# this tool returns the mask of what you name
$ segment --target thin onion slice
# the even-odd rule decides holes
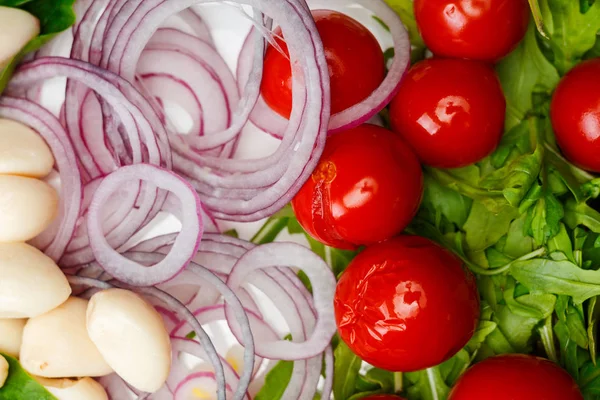
[[[337,331],[332,307],[336,281],[330,269],[321,258],[303,246],[292,243],[272,243],[257,247],[247,252],[238,262],[233,269],[227,281],[228,286],[236,290],[252,272],[264,268],[279,266],[297,267],[304,271],[309,278],[313,286],[314,306],[317,312],[317,321],[311,336],[305,343],[298,343],[282,340],[268,343],[256,342],[257,352],[267,358],[283,359],[290,360],[305,359],[322,353],[329,344],[332,336]],[[239,332],[235,323],[231,325],[232,331]]]
[[[200,202],[195,192],[186,182],[171,172],[152,165],[139,164],[121,168],[104,179],[96,191],[88,211],[87,224],[91,247],[96,260],[107,272],[116,278],[131,285],[140,286],[151,286],[171,279],[184,268],[197,251],[203,231]],[[129,183],[152,178],[152,183],[162,189],[169,191],[177,196],[181,202],[183,223],[181,231],[177,237],[169,254],[157,264],[151,267],[146,267],[121,255],[110,246],[104,235],[102,227],[102,207],[118,188]]]

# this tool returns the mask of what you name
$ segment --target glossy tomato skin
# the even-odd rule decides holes
[[[450,358],[468,342],[477,327],[479,315],[479,297],[474,276],[467,270],[455,255],[426,238],[415,236],[400,236],[369,247],[357,256],[342,275],[337,285],[334,303],[336,320],[340,337],[362,359],[376,367],[392,371],[410,372],[435,366]]]
[[[583,397],[576,383],[568,373],[550,360],[527,355],[515,354],[507,354],[490,358],[476,364],[464,373],[451,391],[448,400],[471,400],[475,399],[498,400],[529,400],[533,399],[554,400],[583,400]]]
[[[502,138],[506,108],[506,102],[499,81],[493,68],[487,64],[475,61],[452,59],[434,59],[418,62],[409,71],[401,83],[399,91],[390,106],[390,116],[392,128],[411,146],[425,165],[441,168],[453,168],[462,167],[476,162],[492,153]]]
[[[530,15],[528,0],[414,0],[415,16],[420,32],[427,46],[435,55],[447,57],[462,58],[494,62],[504,57],[514,49],[524,37],[529,23]]]
[[[554,93],[551,104],[550,115],[557,142],[565,156],[572,162],[583,169],[600,173],[600,57],[580,63],[563,77]]]
[[[323,154],[315,170],[292,201],[294,212],[301,226],[314,238],[329,246],[344,249],[352,249],[358,246],[379,242],[399,233],[407,226],[418,210],[423,190],[423,179],[420,165],[415,155],[401,139],[391,131],[374,125],[365,124],[356,128],[329,136]]]
[[[379,87],[384,78],[385,72],[384,56],[381,47],[371,32],[358,22],[342,13],[326,10],[313,10],[312,14],[324,46],[326,60],[329,68],[331,95],[331,114],[337,113],[363,100]],[[284,117],[289,118],[292,106],[292,82],[290,61],[287,57],[288,51],[283,39],[277,37],[276,42],[285,51],[286,57],[270,44],[265,55],[263,78],[261,86],[261,92],[266,103],[275,111]],[[281,37],[281,31],[278,27],[274,33]]]

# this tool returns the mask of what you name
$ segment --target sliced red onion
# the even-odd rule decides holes
[[[298,107],[289,127],[290,140],[282,145],[278,153],[269,158],[261,160],[229,160],[194,154],[194,150],[214,148],[233,139],[247,120],[247,116],[258,94],[263,51],[256,52],[258,74],[245,88],[238,112],[234,113],[231,126],[225,131],[219,134],[197,137],[182,137],[172,136],[171,144],[178,154],[176,170],[193,181],[203,200],[211,209],[216,217],[239,220],[253,220],[265,216],[278,209],[293,196],[313,168],[322,149],[326,125],[322,122],[327,119],[328,99],[322,93],[328,90],[328,79],[320,42],[311,17],[298,0],[287,0],[275,7],[270,2],[258,1],[249,3],[285,23],[284,30],[293,31],[295,38],[289,46],[293,58],[298,59],[307,78],[306,92],[297,89],[297,104],[305,104],[305,97],[308,92],[307,107]],[[107,35],[102,44],[103,59],[99,62],[134,82],[136,66],[144,47],[166,16],[175,14],[195,3],[202,3],[196,0],[160,2],[146,1],[137,8],[126,5],[115,14],[113,24],[107,27]],[[247,194],[251,185],[256,191],[249,199]],[[204,165],[222,172],[216,173],[205,170]]]
[[[209,387],[208,391],[213,390],[216,385],[215,375],[211,372],[197,372],[189,375],[176,386],[174,393],[174,400],[184,400],[188,399],[191,392],[193,396],[194,389]],[[228,385],[226,386],[227,394],[231,394],[231,389]]]
[[[251,327],[253,334],[262,339],[263,337],[268,340],[275,340],[280,337],[273,329],[270,325],[265,322],[261,317],[250,310],[244,309]],[[194,310],[193,314],[200,324],[203,325],[218,321],[226,321],[224,304],[218,304]],[[178,325],[171,330],[170,334],[172,338],[183,338],[190,332],[191,328],[186,321],[180,321]],[[256,357],[253,365],[251,376],[254,377],[264,359]]]
[[[188,367],[184,366],[181,359],[181,353],[186,353],[204,361],[208,358],[206,353],[198,342],[189,339],[177,337],[172,337],[171,342],[173,349],[173,366],[167,381],[167,386],[174,394],[177,393],[181,385],[191,374],[202,373],[210,373],[214,381],[215,375],[213,371],[207,371],[203,370],[197,371],[194,370],[190,371]],[[228,395],[232,395],[232,387],[239,387],[239,377],[232,365],[228,363],[222,356],[220,360],[224,367],[226,386]],[[251,400],[247,393],[244,397],[245,400]],[[207,390],[214,392],[215,388],[213,386],[212,390]]]
[[[217,51],[208,43],[178,30],[161,28],[153,36],[146,47],[137,65],[137,72],[144,80],[149,75],[163,74],[183,82],[198,102],[204,118],[196,123],[202,123],[202,129],[198,126],[191,131],[203,135],[205,130],[208,134],[224,130],[229,126],[231,115],[235,110],[239,101],[239,95],[237,85],[228,67]],[[160,62],[156,63],[151,61],[151,57],[169,57],[169,63]],[[186,107],[186,103],[167,93],[172,100]],[[217,91],[206,86],[214,81],[218,86]],[[208,75],[200,81],[203,73]],[[192,82],[198,82],[195,86]],[[194,116],[193,110],[190,115]],[[194,85],[197,89],[193,90]]]
[[[154,288],[139,288],[140,292],[157,298],[165,303],[165,305],[177,313],[180,317],[188,322],[197,335],[214,369],[218,385],[217,394],[219,400],[225,400],[225,385],[226,383],[223,365],[216,350],[209,337],[190,311],[181,303],[167,293]],[[245,393],[246,388],[239,386],[237,390]]]
[[[269,343],[257,342],[257,352],[268,358],[292,360],[309,358],[323,352],[330,342],[331,338],[336,331],[336,327],[332,307],[336,281],[331,271],[322,259],[303,246],[291,243],[272,243],[257,247],[247,252],[237,263],[229,276],[227,283],[233,290],[237,289],[252,272],[259,269],[277,266],[292,266],[302,269],[308,276],[313,286],[314,305],[318,315],[315,327],[309,339],[303,343],[296,343],[283,340]],[[232,331],[237,331],[234,325]]]
[[[175,170],[190,180],[215,217],[243,221],[259,219],[277,210],[289,201],[315,166],[323,147],[328,117],[328,75],[321,44],[312,19],[301,0],[286,0],[276,5],[264,0],[247,1],[250,5],[283,22],[284,31],[295,32],[289,44],[292,59],[297,60],[307,84],[296,81],[295,101],[296,107],[289,125],[287,138],[272,156],[257,160],[231,160],[212,155],[211,150],[223,146],[233,149],[237,137],[258,97],[262,68],[263,40],[257,36],[254,57],[254,68],[229,126],[221,132],[209,135],[179,135],[164,130],[164,115],[157,111],[160,105],[151,105],[134,87],[148,95],[147,90],[139,84],[136,74],[145,47],[149,51],[177,51],[183,55],[182,48],[164,48],[151,41],[163,21],[203,0],[146,0],[137,4],[120,0],[97,0],[90,3],[76,27],[71,56],[106,67],[127,79],[130,84],[125,84],[121,78],[85,64],[58,58],[42,58],[24,66],[15,77],[14,90],[47,77],[61,75],[69,77],[64,118],[86,176],[92,179],[104,175],[110,167],[145,161],[170,167],[170,157],[167,140],[175,151]],[[231,80],[219,79],[224,83],[222,91],[231,93],[236,89]],[[106,143],[99,142],[99,125],[88,122],[101,119]],[[151,142],[147,127],[155,131],[158,147]],[[87,120],[79,115],[82,109],[98,118]],[[81,83],[88,85],[100,95],[97,99]],[[262,14],[254,13],[257,24],[262,23]],[[117,87],[124,99],[116,101],[119,95],[112,87]],[[148,119],[141,118],[135,111],[141,111]],[[112,117],[110,105],[118,118]],[[214,61],[219,61],[218,57],[208,57]],[[86,146],[87,142],[99,145]],[[80,263],[86,258],[79,256]]]
[[[121,281],[131,285],[140,286],[151,286],[171,279],[186,266],[196,252],[201,238],[203,228],[200,213],[200,203],[195,193],[186,182],[173,173],[155,166],[140,164],[121,168],[104,179],[96,191],[88,211],[87,225],[91,248],[98,263],[110,274]],[[179,198],[182,205],[182,212],[183,222],[182,229],[174,243],[170,253],[159,263],[151,267],[146,267],[124,257],[113,249],[105,238],[102,226],[102,207],[118,188],[129,183],[152,178],[152,183],[162,189],[172,192]]]
[[[253,335],[247,315],[244,311],[243,306],[232,290],[225,285],[222,281],[209,271],[202,267],[191,263],[189,267],[190,270],[216,287],[220,290],[225,300],[230,306],[235,314],[236,320],[240,327],[243,337],[243,341],[241,344],[245,347],[244,358],[244,372],[240,378],[240,382],[235,392],[234,399],[240,399],[244,397],[251,380],[253,373],[255,351],[254,350],[255,347]]]

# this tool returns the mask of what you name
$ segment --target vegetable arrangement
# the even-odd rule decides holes
[[[1,258],[0,303],[0,398],[181,399],[185,398],[287,400],[324,398],[387,400],[544,399],[576,400],[600,398],[597,340],[600,287],[600,213],[596,209],[600,188],[596,150],[600,133],[600,3],[587,0],[488,0],[478,3],[454,0],[385,0],[354,0],[394,41],[384,49],[366,26],[338,11],[312,9],[303,0],[254,1],[239,13],[253,24],[240,51],[235,74],[231,73],[196,5],[203,0],[81,0],[77,2],[0,1],[0,22],[20,18],[17,47],[1,55],[0,150],[22,147],[33,156],[0,159],[0,192],[19,195],[0,205]],[[251,123],[281,141],[272,156],[240,160],[237,149]],[[64,100],[57,111],[43,102],[43,80],[65,76]],[[220,221],[248,222],[268,219],[250,242],[238,238],[235,231],[220,233]],[[173,234],[143,236],[165,213],[179,220]],[[273,242],[283,230],[304,236],[312,251],[293,243]],[[40,180],[52,170],[60,179],[60,202],[51,186]],[[71,24],[70,33],[32,53]],[[331,0],[327,6],[344,10],[349,1]],[[224,348],[220,337],[229,336],[236,345]],[[174,106],[190,120],[184,128]]]
[[[346,346],[338,346],[336,369],[337,395],[342,398],[358,398],[372,391],[391,392],[400,390],[407,399],[520,398],[580,399],[582,395],[572,386],[576,381],[585,399],[595,399],[598,395],[596,336],[597,258],[598,214],[593,205],[598,194],[596,178],[585,170],[594,171],[592,149],[600,129],[597,60],[581,61],[595,56],[594,49],[598,44],[600,3],[541,1],[540,6],[545,38],[531,23],[522,42],[495,66],[506,100],[506,117],[502,139],[497,149],[487,158],[470,147],[474,141],[465,128],[459,129],[450,140],[434,135],[415,140],[411,123],[431,109],[409,111],[454,81],[450,79],[428,90],[418,86],[434,68],[426,69],[427,63],[460,61],[432,60],[417,64],[409,73],[390,109],[392,125],[412,146],[425,164],[425,188],[421,209],[407,231],[435,240],[458,255],[476,276],[482,304],[479,324],[468,344],[451,358],[437,366],[419,371],[409,367],[387,368],[407,372],[401,375],[371,369],[366,375],[351,361],[354,356]],[[557,372],[544,372],[533,365],[540,362],[524,360],[539,376],[495,388],[485,382],[502,382],[519,369],[519,362],[507,363],[505,369],[491,367],[486,373],[484,359],[504,353],[526,353],[548,358],[571,373],[572,381]],[[447,27],[431,22],[446,4],[461,4],[457,2],[417,1],[415,5],[417,24],[437,33],[434,37],[423,31],[425,41],[436,54],[436,41],[451,40],[452,34]],[[454,328],[442,328],[440,315],[437,326],[420,335],[421,343],[404,352],[404,358],[421,355],[441,342],[440,336],[447,340],[464,325],[456,321]],[[491,10],[486,25],[481,24],[475,29],[490,29],[492,36],[464,29],[459,32],[474,40],[505,40],[508,35],[499,35],[492,21],[506,21]],[[498,60],[508,51],[490,55],[457,48],[444,43],[442,55]],[[431,168],[448,165],[446,160],[460,162],[463,152],[477,163],[454,169]],[[487,123],[498,120],[486,116],[501,106],[482,102],[490,107],[477,113]],[[463,78],[455,91],[466,90],[478,77]],[[413,99],[421,88],[420,98],[409,103],[410,93],[404,86],[414,85]],[[411,9],[406,3],[389,1],[402,10]],[[437,308],[446,316],[451,305]],[[417,52],[421,43],[413,37],[413,45]],[[461,374],[475,363],[476,367],[460,378]],[[413,83],[410,74],[415,74],[421,80]],[[454,296],[447,295],[445,300],[452,305]],[[477,96],[486,92],[480,83]],[[446,68],[443,73],[451,77],[452,69]],[[379,379],[373,380],[374,371],[378,371]]]
[[[596,399],[598,394],[596,374],[596,260],[593,255],[597,245],[599,215],[593,208],[598,192],[595,177],[586,171],[595,171],[596,154],[594,147],[600,128],[597,60],[583,61],[596,55],[599,4],[542,2],[534,8],[541,32],[530,23],[527,2],[511,2],[512,10],[492,1],[488,10],[458,26],[445,26],[440,14],[452,3],[460,19],[460,2],[416,1],[416,21],[411,21],[411,2],[390,1],[409,27],[419,26],[425,42],[435,54],[495,62],[498,79],[489,64],[476,61],[436,58],[419,62],[409,70],[388,112],[392,127],[413,149],[425,166],[423,202],[407,231],[433,240],[452,250],[475,275],[482,307],[461,306],[457,292],[442,294],[467,283],[470,277],[454,283],[444,272],[452,262],[428,261],[434,252],[422,244],[408,251],[395,241],[412,239],[403,236],[365,249],[341,275],[336,294],[336,316],[341,340],[335,346],[334,397],[359,399],[374,393],[398,393],[409,399],[517,398]],[[349,231],[399,232],[386,226],[402,220],[390,214],[367,213],[368,206],[344,207],[355,182],[361,182],[363,175],[341,161],[343,152],[326,151],[337,138],[334,134],[314,175],[292,202],[299,222],[314,239],[341,249],[373,243],[363,239],[346,244]],[[531,357],[501,359],[492,356],[508,353],[536,354],[562,366],[572,377],[548,362]],[[412,31],[413,61],[421,57],[422,42]],[[420,191],[399,178],[404,200]],[[513,378],[522,367],[534,375]],[[589,30],[578,30],[575,21],[588,23]],[[361,358],[377,368],[361,369]],[[563,39],[581,35],[576,45]],[[371,205],[381,200],[370,192]],[[347,212],[361,217],[348,220]],[[505,382],[494,389],[491,382]],[[477,366],[460,378],[472,364]],[[344,260],[341,253],[330,258]],[[578,53],[566,49],[578,46]]]

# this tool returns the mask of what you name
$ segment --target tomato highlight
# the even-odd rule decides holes
[[[292,201],[293,209],[300,224],[312,237],[329,246],[344,249],[353,249],[360,245],[373,244],[389,238],[401,232],[410,222],[418,210],[423,190],[423,181],[422,172],[417,158],[406,144],[393,132],[374,125],[365,124],[353,129],[332,135],[328,139],[318,166]]]
[[[426,238],[415,236],[400,236],[369,247],[357,256],[342,275],[337,285],[334,306],[339,335],[354,353],[373,366],[392,371],[411,372],[435,366],[450,358],[470,340],[478,324],[479,312],[479,297],[474,277],[463,265],[462,261],[452,253]]]
[[[331,93],[331,113],[334,114],[344,110],[360,102],[369,96],[383,82],[385,75],[385,68],[383,52],[378,42],[371,32],[357,21],[344,14],[329,10],[313,10],[312,14],[324,46],[325,55],[329,70]],[[278,46],[283,50],[283,55],[275,46],[269,45],[265,55],[263,78],[261,85],[261,93],[266,103],[275,111],[286,118],[290,117],[292,106],[292,69],[290,63],[288,50],[280,28],[276,28],[273,33]]]
[[[571,162],[586,170],[600,173],[600,57],[582,63],[575,67],[563,77],[554,93],[551,104],[550,115],[557,143],[564,154]]]
[[[523,38],[527,30],[530,18],[529,4],[527,0],[415,0],[414,4],[415,16],[419,30],[428,48],[435,54],[439,56],[470,59],[493,62],[497,61],[505,56],[515,48]]]
[[[392,128],[411,146],[424,164],[439,168],[458,168],[477,162],[494,151],[502,138],[506,108],[506,102],[498,79],[492,67],[481,62],[455,59],[429,59],[418,63],[411,68],[401,83],[399,91],[390,106],[390,116]]]

